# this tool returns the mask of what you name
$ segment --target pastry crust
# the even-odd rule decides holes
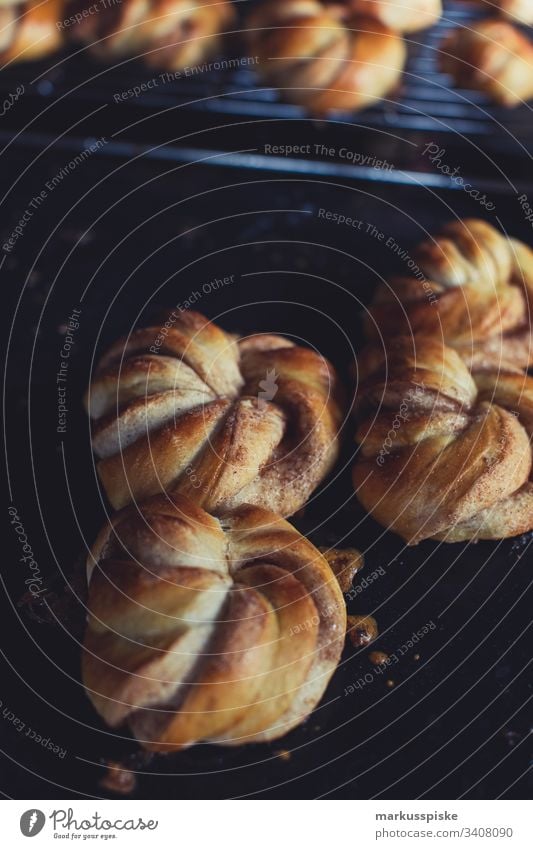
[[[355,14],[378,20],[385,26],[392,30],[402,33],[410,33],[425,29],[435,24],[440,18],[442,14],[442,5],[441,0],[350,0],[349,5]]]
[[[471,374],[458,354],[436,338],[419,336],[394,338],[383,349],[369,348],[359,360],[360,379],[356,399],[359,424],[357,438],[360,447],[354,470],[354,485],[360,502],[381,524],[395,531],[411,546],[425,539],[435,539],[449,542],[480,539],[498,539],[526,532],[533,528],[533,487],[530,481],[532,458],[530,441],[533,421],[533,380],[518,369],[481,368]]]
[[[101,60],[111,62],[128,57],[141,57],[152,67],[169,71],[177,71],[200,64],[219,51],[222,35],[231,24],[235,16],[233,4],[228,0],[154,0],[122,0],[99,14],[85,17],[72,31],[72,37],[89,45],[92,53]],[[83,7],[85,2],[79,1]]]
[[[66,7],[66,0],[30,0],[24,3],[6,4],[0,5],[0,63],[3,67],[8,64],[23,61],[37,61],[60,49],[64,38],[58,25],[64,16]]]
[[[338,584],[326,560],[314,546],[281,517],[257,507],[242,506],[216,519],[174,491],[118,513],[100,534],[88,559],[89,612],[82,664],[84,688],[99,714],[114,728],[126,722],[145,749],[163,752],[182,749],[201,741],[232,745],[276,739],[303,721],[318,703],[338,662],[345,638],[346,616],[344,600]]]
[[[84,402],[93,423],[93,447],[99,459],[98,473],[114,509],[173,488],[213,513],[250,502],[288,516],[302,507],[336,462],[343,411],[342,396],[337,376],[329,363],[320,355],[277,336],[255,335],[239,341],[197,313],[182,312],[165,332],[155,326],[135,331],[126,339],[119,340],[101,360]]]
[[[532,0],[480,0],[487,11],[492,15],[497,10],[504,16],[516,23],[527,25],[533,25],[533,4]]]
[[[307,108],[314,114],[321,115],[333,110],[358,110],[389,94],[398,83],[405,63],[406,52],[403,39],[379,21],[352,15],[339,7],[326,6],[316,0],[270,0],[253,11],[247,21],[247,35],[251,53],[258,56],[261,74],[266,84],[280,88],[284,99]]]
[[[451,75],[458,85],[483,91],[494,101],[506,107],[512,107],[533,98],[533,43],[519,30],[509,22],[498,19],[486,19],[467,27],[454,29],[441,44],[441,66],[443,71]]]
[[[466,219],[448,224],[437,234],[422,242],[412,253],[412,276],[395,278],[379,285],[366,322],[367,337],[377,340],[381,336],[423,333],[441,338],[458,352],[470,368],[497,365],[526,368],[533,363],[533,344],[531,322],[533,299],[533,252],[527,245],[503,235],[488,223],[478,219]]]

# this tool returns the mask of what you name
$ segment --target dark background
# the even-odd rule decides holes
[[[203,745],[175,756],[145,758],[127,734],[109,732],[97,717],[79,684],[79,644],[83,631],[83,558],[107,512],[93,469],[87,421],[81,403],[95,354],[134,324],[160,315],[215,278],[235,275],[235,283],[204,296],[194,307],[236,333],[263,330],[285,333],[320,350],[334,362],[348,384],[353,352],[361,347],[364,310],[380,277],[406,268],[400,259],[366,232],[318,218],[321,207],[374,225],[406,250],[452,217],[480,216],[531,243],[531,225],[524,218],[516,195],[532,190],[530,150],[531,114],[525,107],[508,120],[513,132],[494,129],[485,103],[459,104],[420,94],[415,123],[411,103],[422,83],[408,80],[397,101],[354,118],[319,122],[280,107],[272,97],[241,100],[262,105],[253,115],[237,98],[227,111],[179,105],[193,94],[175,86],[160,99],[112,108],[112,93],[145,73],[136,66],[107,74],[71,95],[72,75],[88,74],[84,61],[50,70],[30,66],[0,76],[0,89],[12,92],[16,78],[26,78],[27,94],[6,115],[0,128],[1,233],[3,245],[35,194],[95,137],[105,136],[106,145],[70,174],[37,211],[0,269],[6,308],[6,451],[9,472],[5,500],[7,554],[2,571],[3,628],[0,725],[4,794],[13,798],[69,798],[111,795],[100,783],[109,758],[137,771],[137,798],[212,798],[245,796],[291,798],[527,798],[531,716],[530,623],[531,537],[466,546],[424,543],[411,550],[364,515],[352,496],[349,470],[354,451],[352,424],[346,424],[342,462],[295,524],[319,545],[347,544],[364,551],[366,564],[355,584],[381,566],[386,573],[349,602],[349,613],[375,614],[381,634],[373,648],[392,654],[430,621],[437,627],[386,672],[347,696],[344,689],[372,672],[367,650],[348,649],[321,705],[307,723],[276,744],[230,749]],[[393,161],[393,172],[348,168],[337,157],[278,163],[262,156],[265,144],[323,142]],[[44,577],[48,603],[29,605],[24,601],[26,571],[6,508],[15,504]],[[74,307],[82,310],[68,373],[67,434],[58,435],[56,379],[65,325]],[[497,207],[490,215],[420,155],[427,143],[443,145],[451,168],[457,166]],[[63,759],[17,732],[9,713],[68,752]],[[249,154],[198,162],[208,156],[247,149]],[[216,76],[201,86],[223,86]]]

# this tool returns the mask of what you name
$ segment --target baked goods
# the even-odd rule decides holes
[[[323,357],[280,336],[255,335],[239,340],[195,312],[174,312],[168,326],[139,329],[117,342],[102,358],[84,401],[93,422],[93,449],[99,458],[98,473],[112,505],[116,508],[174,488],[211,512],[231,509],[242,503],[255,504],[289,516],[298,510],[330,470],[337,458],[342,412],[339,382],[333,369]]]
[[[533,529],[533,485],[530,480],[532,457],[530,439],[533,432],[533,379],[518,369],[481,369],[471,374],[458,353],[434,337],[417,336],[392,339],[385,348],[371,347],[358,360],[360,378],[356,399],[359,450],[354,468],[354,483],[358,500],[381,524],[397,533],[410,545],[429,539],[451,542],[478,539],[498,539],[522,533]]]
[[[234,18],[234,8],[230,0],[215,2],[207,0],[140,0],[116,0],[98,14],[85,16],[77,26],[72,28],[72,38],[90,45],[92,54],[104,61],[113,62],[129,57],[139,57],[152,67],[169,71],[176,71],[202,63],[219,50],[221,34],[228,28]],[[85,9],[85,0],[77,0],[76,4]]]
[[[5,3],[0,4],[0,62],[2,66],[19,61],[35,61],[43,58],[61,48],[63,41],[63,36],[58,24],[63,17],[66,5],[65,0],[29,0],[29,2]]]
[[[98,537],[88,561],[89,585],[89,615],[82,662],[83,682],[95,709],[114,728],[126,722],[145,748],[157,751],[178,750],[203,740],[228,745],[275,740],[303,721],[318,703],[337,664],[345,638],[346,615],[343,597],[334,575],[320,552],[287,522],[268,511],[244,505],[215,519],[180,495],[172,493],[120,512]]]
[[[533,251],[523,243],[506,237],[486,222],[473,218],[447,224],[437,235],[430,237],[417,247],[406,260],[411,268],[411,276],[395,278],[379,286],[366,322],[368,338],[377,339],[381,333],[385,336],[423,333],[439,337],[456,349],[471,368],[486,365],[504,363],[525,368],[533,363],[533,344],[531,328],[531,311],[533,307]]]
[[[402,33],[412,33],[432,26],[439,20],[442,14],[442,5],[441,0],[350,0],[349,4],[354,13],[375,19],[390,29]]]
[[[492,15],[497,9],[504,16],[517,23],[528,25],[533,25],[533,4],[532,0],[488,0],[482,0],[485,7]]]
[[[259,58],[260,72],[265,83],[280,89],[284,100],[306,107],[314,114],[321,115],[333,110],[355,110],[360,109],[389,94],[398,83],[404,66],[406,53],[403,39],[378,21],[367,18],[356,18],[341,7],[326,6],[316,0],[270,0],[253,11],[247,21],[247,34],[250,52]]]
[[[510,23],[499,19],[488,19],[475,23],[469,27],[453,29],[440,45],[442,70],[451,75],[458,85],[483,91],[494,101],[506,107],[511,107],[528,100],[533,97],[533,44],[530,39]]]

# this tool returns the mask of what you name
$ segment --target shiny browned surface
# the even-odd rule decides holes
[[[398,83],[406,58],[405,46],[402,38],[379,21],[351,15],[343,8],[322,5],[318,0],[290,0],[286,2],[271,0],[253,11],[247,21],[247,36],[251,52],[259,57],[260,69],[266,84],[278,86],[286,100],[306,107],[315,114],[324,114],[332,110],[358,110],[389,94]]]
[[[93,423],[93,447],[99,458],[98,471],[113,508],[174,488],[211,512],[231,509],[243,503],[252,503],[288,516],[297,511],[331,469],[338,455],[338,439],[342,416],[338,378],[329,363],[317,353],[271,335],[250,336],[240,342],[197,313],[182,312],[161,342],[160,327],[144,328],[117,342],[101,361],[85,399]]]
[[[437,339],[420,336],[415,338],[401,337],[391,341],[384,350],[370,350],[360,358],[361,381],[358,394],[359,422],[357,437],[360,447],[354,470],[354,483],[359,501],[379,522],[397,533],[410,545],[429,538],[451,542],[472,539],[498,539],[523,533],[533,528],[533,488],[530,482],[533,380],[519,370],[483,369],[471,374],[457,352]]]
[[[204,739],[229,745],[277,739],[304,720],[319,701],[336,666],[343,646],[346,626],[345,602],[335,577],[321,553],[282,518],[260,508],[243,506],[216,519],[174,492],[120,512],[101,532],[89,557],[89,617],[84,646],[83,679],[89,697],[106,722],[115,728],[126,721],[142,744],[149,749],[163,751],[184,748]]]

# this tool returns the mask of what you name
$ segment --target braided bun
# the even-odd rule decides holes
[[[267,511],[246,505],[222,515],[219,521],[174,492],[120,512],[100,534],[89,559],[89,614],[82,665],[84,686],[98,713],[114,728],[126,721],[145,748],[160,751],[177,750],[204,740],[228,745],[273,740],[302,722],[318,703],[338,662],[344,641],[346,622],[344,598],[329,566],[317,549],[284,520]]]
[[[482,369],[472,375],[456,352],[435,338],[421,337],[393,339],[384,350],[369,348],[358,361],[361,378],[356,401],[359,424],[357,437],[360,447],[354,470],[354,484],[360,502],[381,524],[395,531],[411,545],[430,538],[449,542],[478,539],[498,539],[526,532],[533,528],[533,486],[530,480],[532,457],[530,439],[533,432],[533,380],[518,369]]]
[[[126,57],[141,56],[150,66],[171,71],[177,71],[204,61],[219,50],[221,34],[234,18],[234,7],[229,0],[154,0],[122,0],[97,14],[85,17],[73,32],[73,37],[91,46],[92,53],[103,61],[114,62]]]
[[[333,466],[338,454],[338,435],[342,417],[338,379],[330,364],[322,357],[279,336],[257,335],[239,341],[197,313],[181,312],[163,335],[160,328],[144,328],[117,342],[101,360],[84,402],[93,422],[93,447],[99,459],[98,472],[114,508],[173,488],[213,513],[249,502],[288,516],[299,510]]]
[[[405,46],[402,38],[378,21],[352,16],[344,20],[346,13],[338,8],[326,6],[316,0],[271,0],[253,11],[247,22],[250,51],[259,57],[261,75],[266,83],[281,88],[283,96],[288,101],[304,106],[316,114],[324,114],[331,110],[353,110],[360,109],[385,96],[397,85],[405,62]]]
[[[471,368],[504,362],[511,366],[526,367],[533,363],[533,349],[530,312],[533,304],[533,251],[523,243],[507,238],[486,222],[474,218],[447,224],[439,234],[421,243],[412,254],[413,276],[392,279],[378,287],[366,324],[368,336],[419,333],[440,337],[457,351]]]
[[[444,72],[450,74],[458,85],[482,91],[497,103],[510,108],[533,97],[533,43],[518,29],[509,22],[498,19],[486,19],[466,28],[456,28],[446,37],[441,46],[441,67]]]

